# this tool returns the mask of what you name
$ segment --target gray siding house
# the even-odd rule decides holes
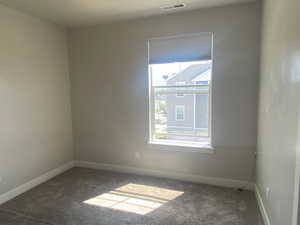
[[[166,100],[167,122],[167,133],[197,135],[205,136],[208,135],[208,126],[209,120],[208,116],[209,104],[209,97],[208,93],[190,93],[191,88],[180,88],[181,92],[167,95]],[[209,84],[211,75],[211,64],[196,64],[188,67],[179,73],[175,75],[167,80],[167,85],[174,86],[186,85],[205,84]],[[204,87],[201,89],[206,89],[207,92],[209,89],[208,87]]]

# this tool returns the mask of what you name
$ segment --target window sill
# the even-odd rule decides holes
[[[154,148],[160,150],[180,151],[185,152],[191,152],[210,153],[215,153],[215,151],[214,149],[209,143],[205,142],[201,143],[185,142],[177,142],[165,140],[153,140],[148,142],[150,143],[148,144],[155,146]]]

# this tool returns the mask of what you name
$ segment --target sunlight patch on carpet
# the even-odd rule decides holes
[[[184,192],[174,190],[170,189],[161,188],[153,186],[137,184],[130,183],[121,187],[87,200],[84,203],[95,206],[104,207],[127,212],[143,215],[147,214],[160,207],[183,194]]]

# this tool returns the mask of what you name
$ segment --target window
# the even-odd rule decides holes
[[[157,38],[149,41],[149,73],[150,131],[150,143],[166,144],[182,146],[197,146],[210,145],[211,135],[211,93],[212,55],[211,51],[212,45],[212,33],[201,33],[199,34],[178,37],[162,38]]]
[[[186,85],[185,84],[185,82],[176,82],[176,86]],[[184,97],[184,94],[182,93],[178,93],[177,92],[176,97]]]
[[[176,105],[175,108],[175,115],[176,121],[184,121],[185,119],[185,106],[183,105]]]

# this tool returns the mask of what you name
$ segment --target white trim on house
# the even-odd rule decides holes
[[[185,94],[178,94],[177,92],[176,97],[179,98],[184,98],[185,96]],[[183,81],[184,82],[176,82],[176,86],[184,85],[187,83]]]
[[[252,182],[248,181],[223,178],[213,177],[199,176],[201,175],[182,173],[157,170],[127,166],[118,165],[112,164],[100,163],[84,161],[75,161],[75,166],[77,167],[90,168],[94,169],[112,171],[116,172],[133,174],[153,176],[156,177],[160,177],[190,182],[206,184],[225,187],[236,188],[243,188],[247,190],[253,190],[254,186]]]
[[[0,196],[0,205],[10,200],[27,191],[45,182],[62,173],[74,167],[74,163],[75,162],[71,161],[55,169],[51,170],[40,176],[35,178],[30,181],[15,188],[1,195]]]
[[[268,214],[262,198],[258,187],[255,183],[255,191],[256,197],[259,207],[263,220],[265,225],[271,225],[270,220],[270,218]]]

